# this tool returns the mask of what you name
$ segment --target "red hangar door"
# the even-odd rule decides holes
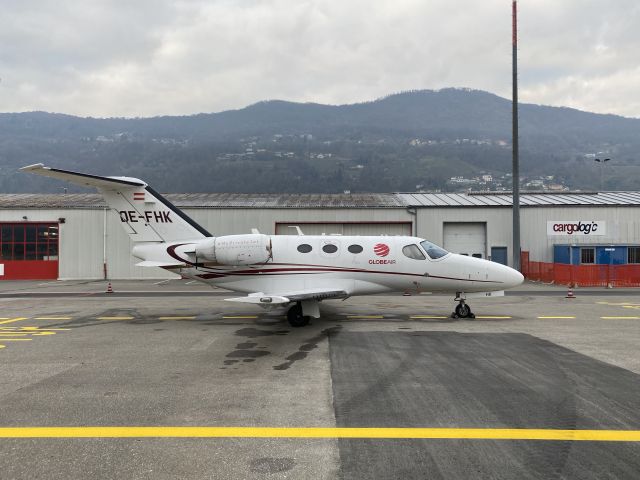
[[[23,222],[19,223],[0,223],[0,280],[30,280],[58,279],[59,227],[58,223]]]

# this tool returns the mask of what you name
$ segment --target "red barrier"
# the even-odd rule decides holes
[[[614,265],[575,265],[530,261],[528,252],[522,252],[521,261],[522,272],[526,279],[562,285],[575,286],[624,287],[640,287],[640,264]]]

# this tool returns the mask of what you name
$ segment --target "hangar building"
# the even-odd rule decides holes
[[[511,262],[512,224],[510,194],[481,192],[460,194],[426,193],[352,194],[168,194],[166,198],[214,235],[250,233],[253,227],[266,234],[298,234],[294,226],[299,226],[305,234],[415,235],[426,238],[453,252],[476,256],[507,264]],[[131,245],[117,215],[110,211],[99,194],[0,194],[0,279],[114,279],[173,278],[171,274],[160,269],[135,267],[137,260],[130,255]],[[640,263],[640,192],[606,192],[602,193],[528,193],[521,195],[521,234],[523,251],[529,251],[530,260],[578,264],[601,263]]]

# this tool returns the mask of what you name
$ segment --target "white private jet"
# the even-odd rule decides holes
[[[115,211],[134,244],[132,254],[141,261],[137,266],[162,268],[182,276],[248,295],[227,300],[258,305],[264,307],[289,306],[287,317],[292,327],[306,326],[311,317],[320,318],[319,302],[328,299],[345,299],[352,296],[393,292],[455,292],[457,304],[453,317],[474,318],[464,295],[479,292],[497,292],[520,285],[524,278],[518,271],[494,262],[450,253],[425,239],[406,236],[325,236],[248,234],[213,236],[141,180],[127,177],[105,177],[62,170],[38,164],[21,168],[27,172],[97,188],[111,209]]]

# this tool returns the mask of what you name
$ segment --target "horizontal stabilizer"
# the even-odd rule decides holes
[[[80,185],[94,187],[104,189],[122,188],[123,186],[136,187],[145,187],[147,184],[141,180],[135,178],[123,177],[106,177],[87,174],[63,170],[47,167],[41,163],[23,167],[20,170],[39,175],[67,181]]]

